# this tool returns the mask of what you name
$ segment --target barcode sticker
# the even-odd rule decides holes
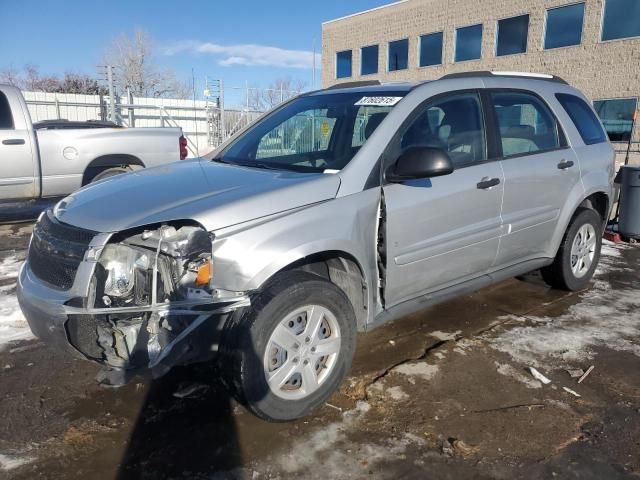
[[[365,96],[355,103],[355,106],[394,106],[404,97],[377,96],[375,97],[369,97]]]

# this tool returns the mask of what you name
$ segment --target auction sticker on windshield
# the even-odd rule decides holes
[[[379,96],[371,97],[365,96],[355,103],[355,106],[394,106],[404,97]]]

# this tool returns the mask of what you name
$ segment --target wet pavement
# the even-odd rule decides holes
[[[385,478],[448,479],[472,478],[525,479],[552,478],[600,479],[639,478],[640,467],[640,248],[605,244],[601,265],[590,289],[574,294],[551,290],[535,274],[508,281],[421,312],[360,337],[353,369],[340,391],[309,417],[295,422],[276,424],[260,421],[230,399],[218,383],[214,365],[182,367],[153,382],[135,381],[117,390],[97,386],[94,379],[99,367],[57,352],[24,334],[24,326],[12,303],[16,269],[26,250],[30,228],[26,224],[0,227],[0,321],[11,325],[0,351],[0,478],[142,478],[255,479],[278,478]],[[552,381],[546,385],[535,379],[527,369],[532,366]],[[580,385],[575,370],[586,371],[591,365],[595,367]],[[196,392],[181,399],[173,395],[196,388]]]

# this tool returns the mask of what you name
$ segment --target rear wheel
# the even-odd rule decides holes
[[[125,167],[114,167],[103,170],[99,173],[94,176],[90,181],[91,183],[108,178],[125,173],[132,171]]]
[[[597,267],[600,255],[602,239],[602,220],[598,213],[591,209],[582,208],[578,211],[568,227],[553,264],[540,270],[543,278],[551,287],[567,290],[578,290],[586,287],[591,279]]]
[[[355,349],[356,333],[355,315],[349,299],[337,286],[317,275],[298,271],[285,273],[274,280],[252,303],[252,307],[241,315],[235,315],[225,327],[221,349],[223,365],[222,373],[236,398],[259,417],[272,421],[285,421],[302,417],[324,402],[339,386],[349,370]]]

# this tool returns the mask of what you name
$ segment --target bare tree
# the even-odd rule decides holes
[[[68,72],[61,78],[57,76],[47,75],[42,75],[36,66],[32,65],[26,65],[21,73],[12,68],[0,72],[0,83],[7,83],[27,91],[34,91],[60,93],[89,94],[106,94],[106,88],[100,85],[96,79],[84,74]]]
[[[135,96],[146,97],[162,97],[185,98],[189,96],[189,88],[184,82],[180,82],[172,70],[159,67],[154,60],[154,48],[152,40],[146,31],[138,28],[134,31],[132,36],[124,33],[115,38],[105,52],[104,59],[105,64],[116,66],[116,81],[122,90],[129,88]]]
[[[262,111],[270,110],[281,103],[297,95],[306,89],[307,83],[303,80],[287,77],[277,79],[270,84],[267,88],[262,88],[252,87],[249,91],[249,108],[253,110]]]

